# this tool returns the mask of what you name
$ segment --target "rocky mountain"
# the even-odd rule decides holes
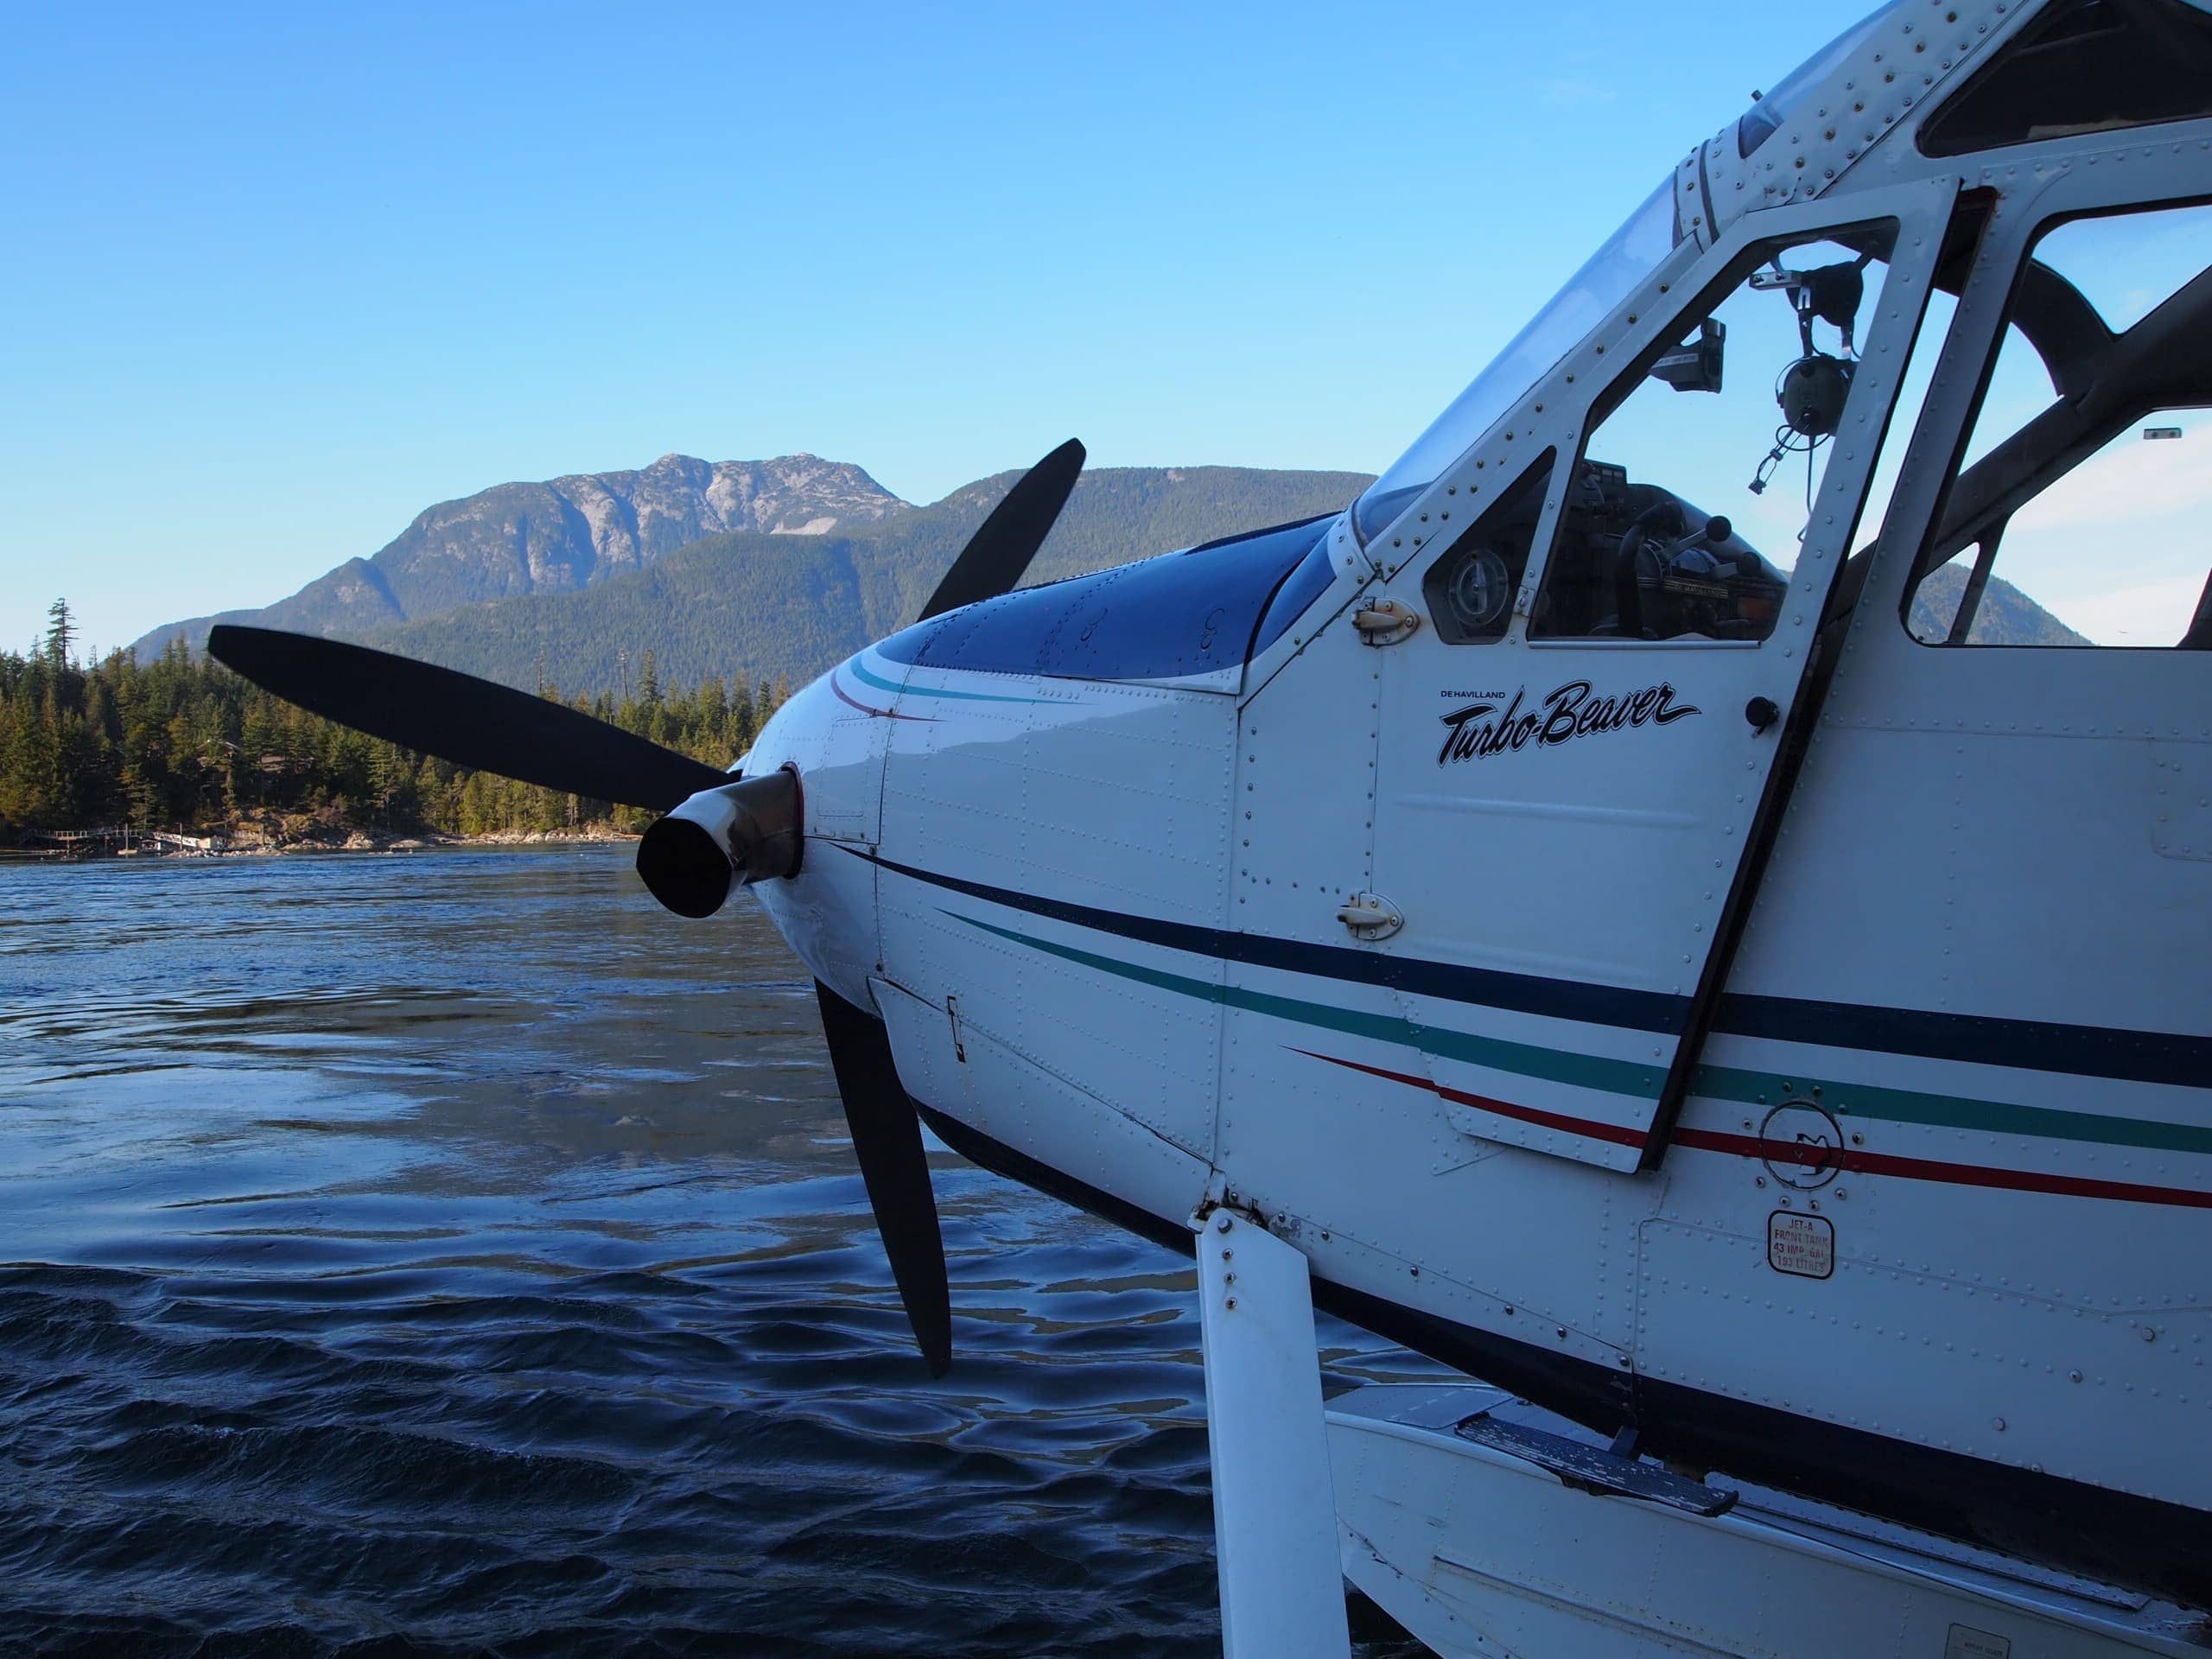
[[[636,690],[649,649],[662,685],[689,685],[709,674],[802,683],[859,647],[908,623],[973,531],[1018,475],[1011,472],[968,486],[936,503],[853,529],[804,538],[745,532],[709,537],[576,594],[530,594],[456,610],[434,620],[361,632],[361,642],[530,689],[543,679],[569,691]],[[1342,507],[1371,480],[1367,474],[1210,467],[1182,468],[1099,468],[1084,473],[1026,579],[1033,584]]]
[[[1993,571],[1974,614],[1967,643],[1973,645],[2088,645],[2091,643]],[[1954,561],[1927,574],[1915,594],[1910,611],[1910,628],[1915,638],[1929,644],[1945,640],[1958,611],[1970,572],[1971,558]]]
[[[645,469],[504,486],[429,509],[373,559],[352,561],[271,607],[170,626],[138,642],[142,661],[179,634],[196,648],[213,621],[234,620],[342,637],[527,688],[548,682],[570,692],[634,690],[650,651],[663,685],[691,684],[709,675],[803,683],[856,648],[906,624],[1017,473],[978,480],[925,507],[899,501],[857,467],[803,456],[719,465],[671,455]],[[1033,584],[1343,506],[1370,480],[1361,474],[1207,467],[1086,470],[1027,578]],[[2018,589],[1993,577],[1976,619],[1976,644],[2085,644]],[[1958,603],[1966,573],[1956,563],[1931,574],[1915,599],[1911,627],[1923,639],[1941,639]]]
[[[1017,474],[1006,474],[883,523],[806,540],[743,534],[708,538],[577,595],[528,595],[455,611],[435,620],[364,634],[362,642],[529,689],[543,679],[569,691],[636,690],[648,649],[663,685],[688,685],[711,673],[751,682],[783,676],[798,686],[870,641],[909,622],[967,538]],[[1364,474],[1209,468],[1108,468],[1085,472],[1024,584],[1062,578],[1238,531],[1335,510],[1371,481]],[[1975,644],[2086,644],[2016,588],[1993,576],[1977,615]],[[1938,639],[1957,606],[1961,576],[1940,569],[1924,582],[1913,613],[1915,630]]]
[[[800,454],[765,461],[711,463],[671,453],[643,469],[566,476],[538,483],[508,483],[431,507],[372,557],[352,559],[268,608],[197,618],[156,629],[136,643],[141,660],[149,660],[177,637],[197,651],[215,623],[244,621],[305,632],[350,637],[443,615],[464,607],[518,595],[576,594],[703,538],[733,532],[810,537],[882,521],[910,510],[857,466]]]

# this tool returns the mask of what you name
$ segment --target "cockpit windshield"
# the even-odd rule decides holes
[[[1379,532],[1627,296],[1670,252],[1676,240],[1674,187],[1671,174],[1382,476],[1363,494],[1352,511],[1356,531],[1363,544]]]

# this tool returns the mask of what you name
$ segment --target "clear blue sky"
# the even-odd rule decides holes
[[[923,501],[1081,435],[1096,463],[1382,467],[1679,156],[1853,19],[1859,5],[1462,4],[1428,6],[889,6],[16,8],[0,61],[0,308],[1,642],[20,649],[65,593],[100,647],[181,615],[275,600],[347,556],[373,553],[424,505],[504,480],[642,465],[666,451],[747,459],[802,450],[861,463],[898,493]]]

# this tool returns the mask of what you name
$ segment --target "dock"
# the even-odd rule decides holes
[[[22,832],[15,844],[21,850],[49,852],[67,857],[100,853],[136,852],[143,849],[157,853],[207,855],[227,850],[229,843],[225,838],[144,830],[128,823],[94,826],[78,830],[34,830]]]

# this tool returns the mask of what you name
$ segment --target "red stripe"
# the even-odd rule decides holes
[[[858,702],[846,693],[833,675],[831,683],[833,691],[836,696],[849,706],[872,716],[921,721],[925,723],[935,723],[934,717],[918,716],[900,714],[887,709],[871,707]]]
[[[1806,1147],[1800,1143],[1764,1141],[1758,1136],[1678,1127],[1672,1138],[1676,1146],[1817,1169],[1833,1166],[1839,1170],[1948,1184],[2212,1210],[2212,1192],[1992,1166],[1974,1166],[1854,1150]],[[1446,1099],[1516,1120],[1596,1140],[1641,1147],[1648,1137],[1644,1132],[1613,1124],[1539,1110],[1446,1087],[1426,1077],[1412,1076],[1300,1048],[1292,1052],[1383,1079],[1427,1089]]]
[[[1446,1099],[1513,1119],[1580,1136],[1641,1147],[1648,1137],[1644,1131],[1593,1120],[1586,1120],[1534,1109],[1445,1087],[1427,1077],[1403,1074],[1301,1049],[1293,1049],[1296,1052],[1337,1065],[1399,1083],[1428,1089]]]
[[[1802,1146],[1762,1141],[1756,1136],[1678,1128],[1674,1138],[1677,1143],[1712,1151],[1819,1168],[1833,1165],[1840,1170],[1945,1183],[2082,1197],[2212,1209],[2212,1192],[2209,1192],[1993,1166],[1971,1166],[1847,1149],[1838,1154],[1822,1147],[1808,1157]]]

